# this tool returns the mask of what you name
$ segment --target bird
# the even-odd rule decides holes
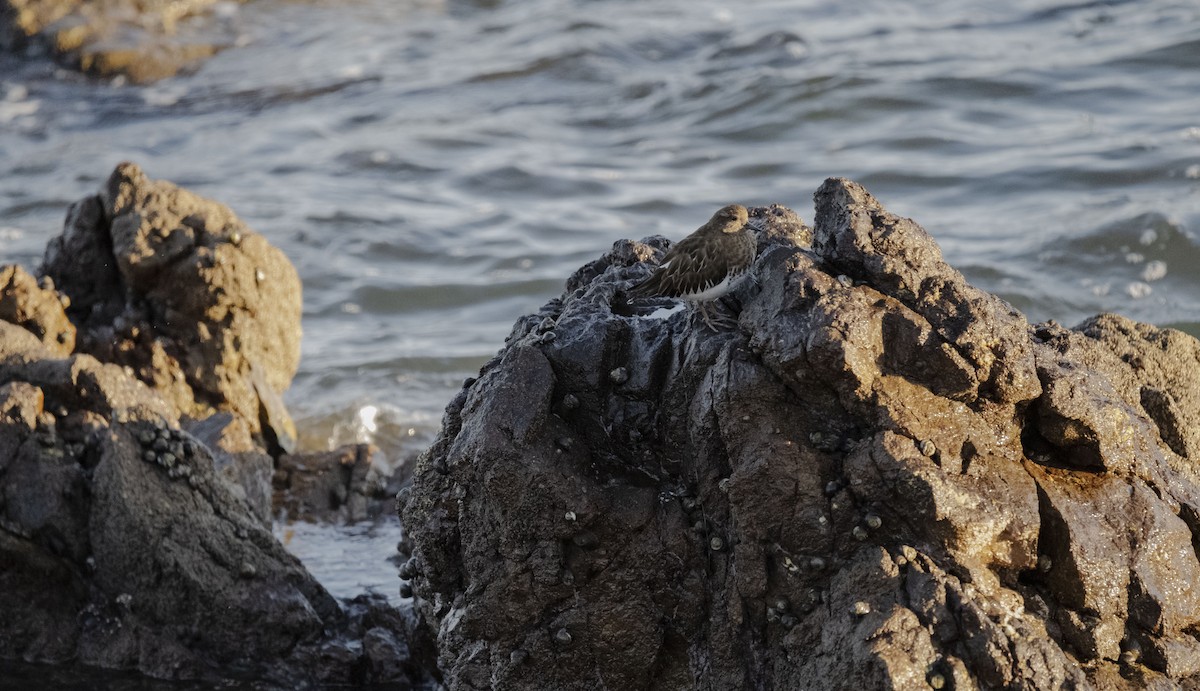
[[[630,289],[627,294],[635,298],[658,297],[678,297],[697,305],[706,324],[713,331],[717,330],[706,309],[707,303],[728,294],[751,266],[756,256],[757,242],[748,224],[748,210],[740,204],[730,204],[719,209],[711,219],[691,234],[669,248],[660,264],[650,276]]]

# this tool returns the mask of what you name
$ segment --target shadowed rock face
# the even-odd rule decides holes
[[[295,654],[298,644],[317,645],[326,627],[337,627],[344,617],[336,602],[277,541],[246,499],[218,476],[209,448],[181,429],[172,406],[122,368],[83,354],[65,355],[50,349],[23,328],[0,321],[0,474],[0,608],[6,613],[0,631],[0,656],[55,662],[70,660],[112,668],[135,668],[159,677],[192,676],[262,668]]]
[[[814,230],[785,209],[755,210],[761,250],[753,275],[738,291],[742,306],[738,329],[714,334],[682,312],[663,319],[634,315],[620,293],[646,274],[667,243],[623,241],[569,279],[564,295],[519,321],[501,353],[448,406],[440,435],[399,502],[414,555],[405,568],[439,644],[440,665],[451,688],[945,688],[1140,688],[1200,682],[1200,476],[1194,468],[1200,445],[1200,344],[1189,336],[1104,315],[1071,330],[1052,324],[1031,326],[1004,301],[970,286],[917,224],[888,213],[859,184],[831,178],[817,192]]]

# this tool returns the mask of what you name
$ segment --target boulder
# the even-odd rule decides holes
[[[78,330],[76,350],[126,368],[169,401],[180,415],[199,421],[219,412],[229,412],[244,421],[252,435],[259,435],[278,452],[294,448],[295,429],[279,397],[294,377],[300,358],[301,287],[295,269],[283,254],[246,226],[229,208],[164,181],[150,180],[135,163],[118,165],[99,194],[85,198],[70,208],[63,234],[49,242],[41,271],[69,301],[67,315]]]
[[[64,64],[98,76],[122,76],[140,84],[168,77],[195,66],[235,42],[235,36],[228,26],[214,20],[212,15],[220,0],[0,0],[0,48],[14,49],[32,45],[48,52]]]
[[[1199,342],[1184,334],[1102,315],[1070,331],[1053,323],[1033,325],[1004,301],[970,285],[917,223],[891,214],[856,182],[831,178],[817,191],[814,229],[783,208],[751,210],[761,249],[752,276],[734,293],[740,311],[736,328],[713,333],[687,311],[659,312],[625,299],[624,291],[647,274],[669,244],[662,238],[622,242],[568,279],[565,292],[516,324],[500,353],[448,404],[441,432],[398,501],[412,557],[400,569],[437,644],[440,668],[450,689],[753,688],[1167,688],[1200,684],[1200,477],[1195,470]]]

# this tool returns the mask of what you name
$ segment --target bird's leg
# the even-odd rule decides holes
[[[741,302],[734,300],[736,306],[732,305],[728,301],[731,296],[723,296],[714,301],[718,303],[717,310],[716,323],[723,325],[729,328],[735,328],[739,321],[739,317],[741,310]]]
[[[696,309],[700,311],[702,317],[706,325],[709,329],[715,333],[721,330],[719,327],[734,328],[738,325],[738,317],[734,314],[722,314],[719,309],[715,315],[711,315],[708,310],[708,302],[697,302]]]
[[[714,333],[718,331],[717,326],[713,323],[707,310],[707,302],[702,301],[695,304],[699,310],[704,321],[708,328],[714,332]]]
[[[714,323],[730,329],[736,328],[739,322],[737,314],[723,313],[718,312],[713,320]]]
[[[732,314],[739,314],[742,307],[742,302],[731,294],[720,297],[715,301],[729,313]]]

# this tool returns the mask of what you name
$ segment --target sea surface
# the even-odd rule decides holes
[[[892,211],[916,219],[939,241],[949,261],[977,285],[999,294],[1035,320],[1055,319],[1069,326],[1101,310],[1200,333],[1200,2],[1163,0],[1092,2],[933,0],[792,1],[632,0],[261,0],[220,6],[219,19],[238,35],[237,43],[189,74],[147,86],[84,77],[43,60],[0,56],[0,257],[35,268],[71,202],[95,191],[122,159],[228,205],[293,260],[305,285],[303,363],[287,400],[309,450],[374,440],[394,463],[405,463],[433,440],[445,402],[501,345],[514,320],[557,294],[570,273],[624,237],[685,236],[726,203],[790,205],[811,223],[813,191],[830,175],[861,181]],[[280,526],[276,530],[337,596],[372,589],[395,596],[395,526]]]

